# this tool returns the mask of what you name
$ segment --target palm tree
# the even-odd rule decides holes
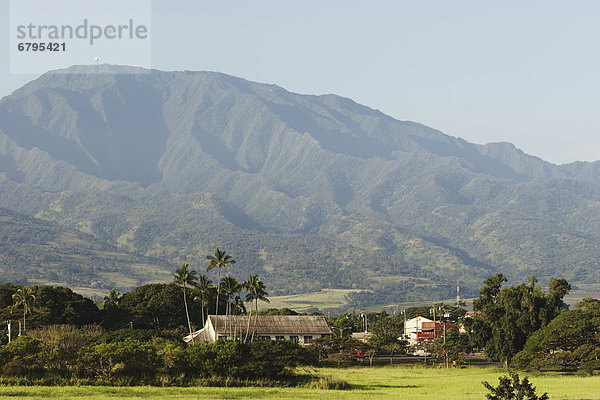
[[[246,291],[246,301],[250,303],[250,309],[248,315],[246,336],[245,334],[244,342],[246,342],[249,336],[250,325],[250,321],[252,316],[252,303],[255,299],[255,294],[258,287],[258,282],[260,281],[258,275],[250,275],[248,280],[243,283],[243,287]]]
[[[221,282],[221,268],[225,268],[228,272],[230,264],[235,264],[235,261],[231,255],[227,254],[225,250],[221,250],[218,246],[214,255],[210,255],[206,257],[209,261],[209,265],[207,269],[207,272],[216,267],[218,268],[218,278],[217,282]],[[220,289],[220,284],[217,288],[216,304],[215,308],[216,308],[215,316],[218,316],[219,299]],[[215,320],[215,332],[217,332],[217,320]]]
[[[109,293],[109,295],[104,297],[104,308],[107,309],[111,308],[116,309],[120,308],[120,305],[121,295],[116,289],[112,289]]]
[[[114,328],[123,326],[124,322],[124,315],[120,311],[120,304],[122,296],[116,289],[112,289],[107,296],[104,297],[104,301],[102,311],[102,323],[105,327],[111,329],[108,327]],[[132,321],[130,321],[130,327],[132,327]]]
[[[186,287],[187,285],[194,286],[196,285],[198,278],[197,272],[189,269],[189,265],[185,262],[180,268],[175,271],[173,282],[183,287],[183,291],[184,303],[186,314],[189,331],[192,339],[192,343],[194,342],[193,335],[189,314],[187,303]]]
[[[231,299],[233,295],[238,293],[242,290],[242,286],[233,276],[227,276],[222,279],[220,286],[227,296],[226,311],[226,324],[229,320],[228,316],[232,315],[231,308]],[[234,339],[236,335],[234,330]],[[225,328],[227,331],[227,324]]]
[[[234,295],[239,293],[242,289],[242,285],[232,276],[227,276],[222,279],[221,283],[222,291],[224,291],[227,296],[227,300],[226,315],[232,315],[231,306],[231,300]]]
[[[197,286],[196,287],[198,291],[199,295],[194,298],[194,302],[199,300],[201,303],[202,317],[202,325],[204,328],[205,322],[205,309],[208,303],[208,299],[211,289],[214,288],[212,281],[210,281],[206,275],[200,275]]]
[[[17,308],[21,306],[23,307],[23,330],[25,333],[26,327],[26,314],[31,312],[31,303],[35,300],[35,296],[32,292],[31,287],[25,287],[24,285],[20,285],[17,290],[12,296],[14,303],[14,307]]]
[[[238,295],[237,293],[232,302],[232,314],[235,315],[241,315],[246,314],[247,311],[244,302],[239,294]]]
[[[256,329],[257,318],[258,310],[258,300],[263,301],[270,304],[270,300],[266,297],[268,294],[266,291],[266,287],[262,281],[259,281],[259,286],[257,292],[256,290],[255,303],[255,316],[252,336],[250,341],[253,341]]]
[[[244,286],[247,292],[246,301],[251,303],[254,302],[255,304],[255,314],[258,313],[258,300],[264,301],[268,303],[270,302],[267,297],[266,287],[257,275],[251,275],[248,280],[249,281],[244,282]],[[250,313],[248,317],[248,322],[247,326],[246,339],[247,340],[249,333],[250,321],[252,314],[252,307],[250,307]],[[256,328],[256,324],[257,316],[255,315],[254,322],[253,331],[251,341],[253,341],[254,336]]]

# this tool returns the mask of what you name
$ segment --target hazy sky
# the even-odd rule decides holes
[[[164,70],[214,70],[265,83],[274,83],[294,92],[313,94],[333,93],[347,97],[399,119],[416,121],[475,143],[508,141],[530,154],[555,163],[600,160],[600,0],[491,1],[471,0],[313,1],[301,0],[239,1],[153,0],[152,5],[152,67]],[[4,96],[37,76],[9,74],[8,28],[0,40],[0,96]],[[9,25],[9,0],[0,0],[0,27]],[[99,54],[102,60],[110,60],[110,54]],[[81,60],[68,63],[88,63],[92,60]],[[107,15],[115,9],[107,6]],[[48,0],[48,6],[59,2]]]

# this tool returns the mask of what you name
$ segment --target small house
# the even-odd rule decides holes
[[[287,340],[304,345],[308,344],[315,339],[324,337],[333,334],[324,316],[288,315],[259,315],[255,316],[239,315],[225,316],[221,315],[217,316],[210,315],[203,328],[183,338],[186,343],[198,343],[206,341],[214,342],[218,339],[229,339],[244,338],[247,333],[255,339]]]

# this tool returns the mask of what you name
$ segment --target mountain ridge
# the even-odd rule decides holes
[[[401,290],[405,297],[419,279],[452,281],[463,278],[473,289],[484,276],[500,269],[516,280],[535,270],[544,279],[558,270],[576,280],[593,278],[600,247],[597,208],[599,203],[600,161],[555,165],[528,155],[509,143],[473,144],[414,122],[400,121],[348,99],[333,95],[299,95],[274,85],[261,84],[215,72],[162,72],[101,65],[76,67],[44,75],[0,101],[0,201],[11,209],[78,228],[86,225],[94,236],[125,249],[174,263],[184,260],[199,262],[217,244],[245,250],[243,272],[270,276],[278,291],[305,290],[285,282],[299,274],[316,276],[310,280],[316,289],[326,287]],[[330,266],[319,272],[319,251],[327,253],[347,276]],[[370,270],[363,283],[356,268]],[[547,215],[540,213],[532,204],[544,205]],[[212,228],[195,227],[189,220]],[[444,286],[445,293],[452,291],[451,283]],[[263,245],[279,249],[272,254]],[[561,248],[566,254],[557,254],[552,248]],[[567,247],[574,239],[578,247]]]

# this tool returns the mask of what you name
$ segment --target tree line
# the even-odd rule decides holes
[[[207,275],[199,275],[186,263],[175,271],[172,283],[144,285],[122,295],[113,289],[105,298],[100,308],[93,302],[65,287],[41,286],[17,286],[7,283],[0,285],[0,317],[20,324],[19,337],[13,330],[13,340],[9,343],[5,334],[0,342],[0,383],[21,384],[99,384],[122,385],[141,384],[164,385],[232,385],[258,381],[261,385],[295,380],[294,366],[315,364],[315,353],[312,348],[304,348],[292,342],[254,340],[254,334],[250,335],[250,317],[245,335],[239,341],[222,341],[187,346],[182,340],[183,333],[203,325],[210,310],[228,315],[258,313],[258,301],[268,301],[266,287],[257,275],[251,275],[247,281],[239,282],[229,274],[221,278],[221,269],[228,270],[236,261],[225,251],[217,248],[214,254],[207,256],[208,263],[207,272],[216,268],[219,285],[215,286]]]
[[[419,347],[437,358],[451,363],[459,361],[459,355],[482,350],[489,361],[503,362],[506,368],[512,365],[521,368],[541,370],[546,369],[568,370],[592,373],[600,369],[600,300],[588,298],[581,300],[572,311],[564,302],[564,297],[571,291],[571,285],[564,279],[550,278],[546,292],[537,285],[537,279],[533,276],[525,283],[510,287],[502,287],[508,280],[499,273],[483,281],[478,297],[474,301],[474,313],[467,315],[465,308],[440,304],[433,305],[463,328],[463,332],[447,331],[445,337],[419,343]],[[429,316],[431,306],[409,307],[402,313],[391,315],[386,313],[344,314],[330,321],[334,334],[333,338],[316,341],[321,358],[335,362],[348,361],[344,355],[354,352],[392,354],[404,351],[408,345],[401,340],[405,320],[419,316]],[[361,343],[351,338],[351,333],[364,331],[367,323],[371,334],[368,343]]]
[[[144,285],[124,294],[111,290],[100,306],[65,287],[0,285],[0,319],[22,321],[22,330],[28,334],[8,344],[6,334],[0,338],[0,380],[20,375],[39,381],[54,367],[70,380],[101,383],[126,381],[158,384],[173,372],[186,377],[168,384],[184,384],[201,379],[253,379],[257,377],[246,371],[250,355],[269,363],[267,355],[258,356],[254,351],[275,352],[280,359],[287,359],[281,351],[296,355],[289,365],[302,365],[319,360],[337,364],[350,362],[352,354],[361,354],[372,361],[376,354],[392,355],[405,353],[408,344],[402,339],[404,321],[419,315],[428,316],[431,306],[411,307],[400,313],[348,313],[329,320],[334,336],[315,340],[311,346],[303,349],[291,344],[261,344],[253,338],[250,317],[245,334],[232,344],[201,344],[202,350],[190,350],[181,339],[183,335],[204,324],[207,313],[233,315],[240,314],[257,315],[259,300],[268,301],[265,284],[256,276],[250,276],[247,282],[239,282],[229,275],[221,277],[220,269],[227,271],[236,261],[224,251],[219,249],[208,257],[208,270],[216,270],[221,285],[215,286],[206,275],[199,275],[186,264],[175,270],[173,283]],[[599,369],[600,300],[585,299],[570,311],[563,300],[572,287],[563,279],[551,279],[546,293],[539,287],[535,278],[514,287],[502,287],[507,279],[500,273],[485,280],[474,305],[475,315],[467,315],[463,306],[433,305],[438,311],[464,327],[464,332],[447,331],[445,337],[422,343],[422,348],[448,365],[459,361],[459,355],[482,349],[488,359],[527,368],[579,369],[590,372]],[[199,354],[217,364],[217,359],[243,363],[239,369],[204,368],[202,373],[186,372],[171,365],[173,358],[192,365]],[[368,330],[371,335],[367,343],[352,338],[350,333]],[[141,375],[134,374],[136,362],[155,366]],[[262,311],[268,314],[297,314],[290,309]],[[81,367],[87,362],[97,363],[94,371]],[[273,372],[265,375],[273,379],[282,377]],[[164,353],[164,349],[174,349],[172,353]]]
[[[151,284],[140,286],[125,294],[112,289],[99,305],[67,288],[51,286],[17,286],[7,283],[0,286],[0,317],[2,321],[12,321],[15,328],[20,322],[22,331],[32,328],[55,324],[69,324],[78,327],[95,323],[106,330],[115,330],[127,327],[140,329],[167,330],[180,333],[185,329],[190,333],[204,326],[208,314],[214,310],[215,315],[223,314],[228,315],[252,314],[253,307],[256,316],[259,301],[269,302],[266,287],[258,275],[250,275],[246,281],[241,282],[229,274],[221,278],[223,268],[227,273],[236,260],[224,250],[217,248],[215,253],[207,256],[207,272],[216,269],[218,285],[214,284],[207,275],[200,275],[186,263],[175,271],[172,284]],[[251,338],[249,325],[244,339]]]
[[[33,384],[56,385],[119,385],[200,386],[204,385],[223,386],[255,384],[266,385],[276,385],[293,382],[297,377],[294,372],[295,366],[316,364],[314,352],[289,341],[257,341],[250,343],[220,340],[215,343],[206,343],[187,345],[181,340],[181,336],[165,331],[126,329],[104,332],[96,326],[84,326],[80,330],[70,325],[53,325],[28,331],[27,335],[0,347],[0,384],[28,385]]]

